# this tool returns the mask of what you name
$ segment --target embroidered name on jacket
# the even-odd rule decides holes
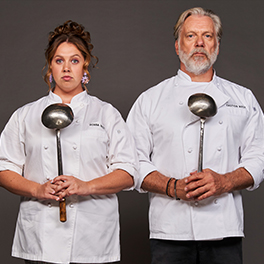
[[[105,129],[105,128],[102,124],[96,123],[90,123],[89,126],[101,127],[101,128]]]
[[[240,108],[244,108],[245,109],[247,108],[243,105],[231,104],[227,103],[226,106],[229,107]]]

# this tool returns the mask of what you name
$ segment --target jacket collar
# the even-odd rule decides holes
[[[82,104],[88,104],[89,100],[89,97],[86,91],[84,91],[78,94],[73,97],[70,104],[66,104],[69,105],[71,107],[77,107]],[[60,103],[62,103],[62,99],[56,94],[55,94],[51,91],[50,90],[48,97],[49,104]]]

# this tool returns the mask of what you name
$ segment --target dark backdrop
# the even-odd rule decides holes
[[[224,33],[220,48],[220,54],[215,67],[220,76],[250,88],[256,96],[262,107],[264,106],[263,75],[263,14],[264,4],[263,0],[258,1],[228,0],[206,0],[202,1],[182,0],[138,1],[118,0],[43,0],[12,0],[6,1],[0,0],[0,92],[0,129],[2,130],[13,111],[24,104],[37,99],[47,93],[47,86],[42,79],[41,71],[45,63],[44,56],[48,33],[60,24],[69,19],[82,23],[90,32],[94,46],[94,54],[99,57],[99,69],[92,70],[92,79],[89,84],[89,90],[91,94],[111,103],[120,111],[125,119],[132,104],[141,92],[176,73],[179,65],[174,49],[173,27],[180,13],[186,9],[196,6],[200,6],[214,10],[222,18]],[[148,198],[146,194],[139,194],[135,192],[123,192],[119,194],[121,219],[121,237],[122,259],[121,264],[149,264],[148,231],[147,211],[148,207]],[[264,256],[263,244],[264,240],[264,229],[263,186],[253,192],[243,191],[245,215],[244,263],[262,264]],[[1,263],[12,264],[24,263],[23,261],[10,257],[11,247],[19,202],[20,198],[0,188],[0,246]]]

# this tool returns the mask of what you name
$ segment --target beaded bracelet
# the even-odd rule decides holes
[[[176,190],[176,186],[178,179],[175,179],[174,186],[175,199],[178,200],[179,200],[181,199],[177,197]]]
[[[170,197],[171,197],[168,193],[169,184],[172,179],[173,179],[175,178],[170,178],[167,183],[166,190],[166,195]]]

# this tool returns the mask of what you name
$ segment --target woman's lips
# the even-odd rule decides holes
[[[70,76],[63,76],[62,79],[66,81],[69,81],[73,78]]]

